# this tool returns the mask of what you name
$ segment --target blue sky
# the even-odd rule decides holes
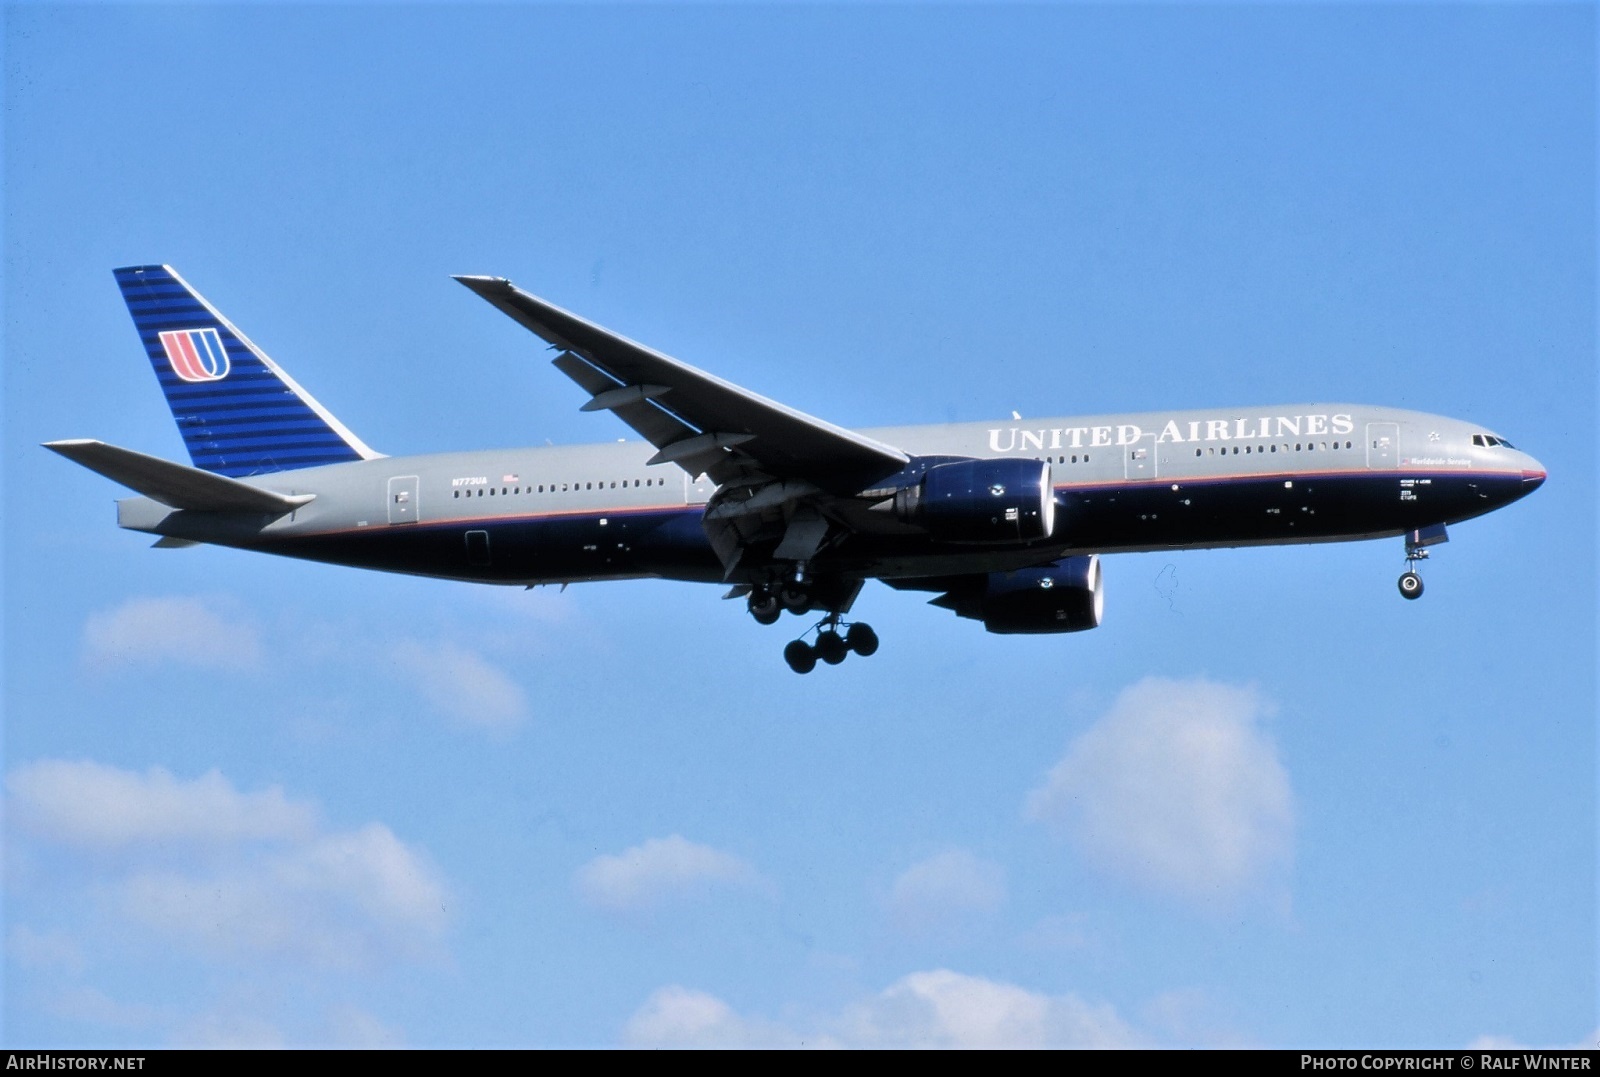
[[[1595,711],[1595,15],[1588,5],[1282,5],[1154,6],[6,6],[5,19],[4,529],[5,1043],[17,1045],[408,1043],[413,1045],[926,1044],[1593,1045],[1596,1035]],[[112,266],[170,262],[368,443],[387,454],[619,438],[525,333],[448,278],[491,273],[733,381],[844,426],[1321,400],[1388,404],[1473,419],[1539,457],[1552,476],[1527,502],[1451,530],[1417,604],[1398,596],[1399,541],[1108,558],[1106,623],[1076,637],[1001,637],[877,585],[856,606],[885,639],[880,654],[798,679],[781,664],[782,640],[706,587],[651,581],[520,592],[391,577],[208,549],[166,551],[114,526],[113,485],[36,447],[43,440],[86,436],[185,459],[109,272]]]

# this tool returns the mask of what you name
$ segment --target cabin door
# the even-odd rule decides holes
[[[1147,434],[1135,443],[1125,447],[1125,477],[1131,480],[1157,478],[1157,467],[1155,434]]]
[[[1367,467],[1374,469],[1394,469],[1397,460],[1398,423],[1367,423]]]
[[[415,476],[391,477],[388,482],[388,522],[392,525],[418,522],[418,508],[419,478]]]

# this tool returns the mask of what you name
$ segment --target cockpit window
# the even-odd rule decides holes
[[[1476,446],[1514,448],[1509,441],[1492,435],[1482,434],[1474,434],[1472,437],[1472,443]]]

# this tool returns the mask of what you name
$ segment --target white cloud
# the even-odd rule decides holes
[[[841,1013],[816,1022],[818,1031],[808,1035],[781,1024],[741,1016],[717,997],[674,985],[658,990],[624,1027],[624,1040],[634,1046],[715,1046],[984,1047],[1125,1047],[1141,1045],[1143,1039],[1107,1004],[1088,1004],[1073,994],[1046,995],[1009,984],[941,969],[909,974],[880,993],[847,1006]]]
[[[186,782],[157,767],[142,774],[90,762],[41,761],[15,769],[7,778],[8,812],[37,843],[69,853],[119,853],[115,869],[102,869],[103,893],[114,915],[205,956],[235,960],[285,960],[320,967],[366,967],[389,960],[425,956],[439,949],[446,928],[445,885],[423,856],[377,822],[352,830],[330,830],[319,822],[313,805],[289,800],[280,789],[241,793],[216,771]]]
[[[886,907],[894,924],[903,931],[918,933],[958,928],[985,914],[998,910],[1006,901],[1005,872],[999,865],[983,860],[965,849],[950,849],[928,858],[908,868],[896,878],[885,901]]]
[[[392,655],[397,666],[431,705],[465,725],[493,732],[507,732],[523,723],[528,716],[526,696],[521,687],[502,670],[474,651],[446,642],[425,645],[417,641],[407,640],[395,645]]]
[[[83,634],[85,660],[89,665],[102,668],[126,665],[171,663],[225,670],[249,669],[260,663],[261,649],[255,629],[247,623],[224,616],[216,600],[187,597],[133,598],[116,607],[89,615]]]
[[[142,774],[88,761],[43,760],[14,769],[6,779],[12,816],[21,826],[52,843],[80,849],[113,850],[135,845],[169,843],[221,846],[244,841],[285,840],[310,836],[315,826],[315,812],[309,805],[291,803],[277,786],[255,793],[240,793],[216,770],[189,781],[181,781],[162,768],[154,767]]]
[[[122,911],[127,917],[206,955],[232,960],[286,957],[319,967],[366,968],[390,959],[424,957],[440,943],[446,926],[444,886],[425,862],[379,823],[356,831],[329,834],[257,857],[245,865],[203,873],[146,870],[129,876],[119,889]]]
[[[650,839],[617,855],[599,855],[577,871],[574,882],[579,892],[590,904],[614,912],[632,912],[647,909],[670,899],[700,896],[717,886],[766,889],[768,885],[749,863],[731,854],[687,840],[675,834],[665,838]]]
[[[876,997],[857,1004],[845,1016],[845,1034],[850,1043],[866,1046],[941,1047],[1125,1047],[1138,1045],[1139,1038],[1110,1005],[1092,1005],[1071,994],[1052,996],[1030,991],[1017,986],[942,969],[909,974]]]
[[[629,1020],[623,1029],[623,1041],[631,1046],[677,1048],[705,1047],[746,1048],[818,1046],[817,1042],[808,1043],[800,1034],[777,1023],[741,1017],[728,1004],[709,994],[673,984],[657,990]]]
[[[1184,682],[1150,678],[1125,690],[1102,719],[1075,741],[1027,803],[1027,814],[1070,835],[1086,856],[1105,869],[1130,881],[1205,903],[1231,898],[1267,881],[1286,868],[1292,855],[1293,809],[1289,778],[1271,738],[1259,727],[1269,708],[1254,690],[1198,680]]]

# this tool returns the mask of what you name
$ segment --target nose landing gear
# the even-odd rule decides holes
[[[1398,588],[1402,596],[1409,600],[1415,600],[1424,593],[1424,585],[1422,579],[1415,569],[1418,562],[1428,559],[1429,553],[1428,547],[1448,541],[1445,525],[1437,524],[1408,532],[1405,538],[1405,551],[1407,570],[1399,577]]]
[[[807,644],[803,637],[790,642],[784,649],[783,655],[786,662],[794,672],[802,674],[812,672],[819,659],[830,665],[836,665],[844,661],[851,651],[866,658],[876,652],[879,646],[878,634],[868,625],[860,622],[844,626],[838,613],[832,613],[812,628],[817,631],[816,644]]]

